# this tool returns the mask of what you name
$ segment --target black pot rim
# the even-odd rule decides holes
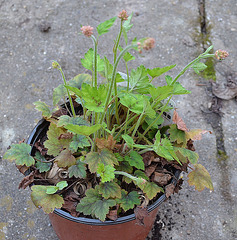
[[[137,218],[136,217],[134,213],[126,216],[120,217],[116,220],[115,221],[109,220],[107,220],[103,222],[101,220],[83,217],[73,217],[72,215],[65,211],[61,209],[55,209],[53,213],[54,213],[59,216],[71,221],[83,224],[92,225],[102,226],[107,225],[113,225],[120,224],[135,220]],[[41,119],[34,128],[29,136],[29,137],[26,143],[32,145],[33,147],[34,143],[39,139],[37,139],[41,133],[45,128],[49,126],[49,122],[44,119]],[[151,212],[161,205],[167,198],[164,192],[153,204],[149,205],[147,209],[149,214]],[[177,170],[174,175],[172,182],[175,186],[177,183],[177,179],[178,181],[181,171]],[[25,174],[27,175],[31,173],[27,171]]]

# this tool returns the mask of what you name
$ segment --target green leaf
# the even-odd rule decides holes
[[[128,18],[125,22],[124,20],[122,31],[126,45],[128,44],[128,41],[127,32],[132,28],[133,24],[130,24],[130,23],[133,13],[128,17]]]
[[[89,70],[93,71],[94,54],[94,51],[91,47],[84,56],[84,59],[81,59],[81,62],[83,66],[84,67]],[[102,72],[104,69],[104,60],[100,58],[100,57],[97,53],[97,70],[98,72]]]
[[[136,177],[144,179],[148,181],[149,179],[150,178],[146,176],[145,172],[144,172],[140,170],[136,170],[134,173],[134,174]]]
[[[71,117],[67,115],[63,115],[61,116],[60,116],[58,120],[57,127],[62,127],[67,125],[70,124],[82,126],[84,125],[85,126],[89,126],[89,122],[87,121],[82,117],[81,116]]]
[[[171,128],[167,131],[171,134],[170,135],[169,137],[172,142],[176,142],[175,141],[179,144],[183,144],[182,145],[184,148],[187,144],[187,141],[185,132],[181,130],[178,129],[176,124],[173,124],[169,127]]]
[[[173,81],[171,77],[167,75],[168,76],[165,76],[166,81],[169,86],[171,86],[171,84],[173,87],[173,94],[176,95],[190,94],[192,92],[186,89],[178,82],[177,82],[174,84],[172,85],[172,82]]]
[[[140,203],[139,194],[135,191],[133,191],[128,194],[127,193],[125,190],[122,190],[122,198],[118,200],[120,201],[119,202],[121,207],[124,211],[129,211],[127,210],[132,209],[136,206],[134,205],[139,205]]]
[[[102,149],[100,153],[98,152],[91,152],[86,155],[86,157],[85,161],[89,166],[89,168],[92,173],[96,172],[100,163],[103,163],[106,167],[106,165],[110,165],[113,166],[118,164],[118,162],[114,154],[107,149]]]
[[[127,62],[128,62],[135,59],[135,57],[131,54],[128,52],[126,52],[123,57],[124,61]],[[124,49],[120,46],[118,47],[120,51],[121,51]]]
[[[98,189],[98,188],[95,189],[88,189],[86,192],[86,197],[82,198],[80,202],[77,206],[76,210],[85,214],[85,215],[89,215],[94,216],[102,221],[105,221],[107,213],[108,215],[110,208],[116,205],[116,201],[111,199],[103,199],[101,195],[99,194]]]
[[[70,131],[79,135],[82,135],[89,136],[100,129],[102,126],[101,124],[97,124],[90,126],[82,126],[70,124],[68,124],[64,127]]]
[[[191,162],[189,163],[196,164],[198,161],[199,156],[196,152],[186,149],[187,148],[174,147],[174,150],[179,152],[183,157],[188,158],[188,160]]]
[[[102,112],[104,111],[107,93],[107,89],[105,85],[100,85],[99,88],[95,87],[90,86],[92,85],[87,84],[83,84],[81,88],[81,96],[85,102],[84,105],[85,107],[91,111],[98,112]]]
[[[164,192],[163,188],[159,187],[158,185],[153,182],[147,182],[143,184],[140,184],[139,186],[146,195],[150,201],[151,200],[158,194],[156,193],[163,192]]]
[[[147,72],[146,68],[142,65],[135,69],[137,70],[133,69],[131,70],[130,79],[130,85],[131,91],[136,91],[140,93],[145,94],[149,93],[148,90],[151,85],[149,81],[149,77],[147,76]]]
[[[97,174],[101,177],[101,181],[102,183],[110,181],[114,179],[115,178],[115,174],[114,173],[115,169],[114,167],[110,165],[106,165],[106,167],[103,163],[99,163],[98,166],[97,170]]]
[[[114,17],[110,19],[105,21],[105,22],[100,23],[97,27],[97,31],[99,36],[108,32],[109,31],[109,27],[110,29],[113,25],[117,17]]]
[[[112,198],[121,198],[121,189],[119,185],[117,183],[113,182],[103,182],[105,183],[100,183],[98,189],[100,194],[102,194],[102,195],[105,199]]]
[[[81,88],[82,83],[90,83],[91,81],[91,75],[87,74],[79,74],[72,79],[67,82],[67,85],[76,88]],[[59,86],[54,89],[53,94],[53,104],[56,105],[57,105],[61,98],[63,98],[67,96],[67,92],[65,87],[64,84],[60,84]]]
[[[38,161],[35,163],[36,168],[38,169],[40,173],[49,171],[52,165],[52,163],[48,162],[43,162],[47,160],[40,154],[41,153],[37,151],[35,155],[35,159]]]
[[[31,156],[30,155],[31,150],[31,146],[25,143],[21,143],[19,144],[12,144],[10,149],[7,150],[3,157],[3,159],[5,159],[11,161],[15,161],[16,165],[25,165],[29,167],[30,166],[34,165],[35,161],[33,157]]]
[[[196,190],[200,191],[204,190],[205,187],[209,188],[210,190],[214,190],[212,181],[211,180],[210,174],[208,172],[205,167],[200,164],[196,164],[194,165],[195,169],[196,170],[194,170],[188,174],[188,182],[190,186],[194,185]]]
[[[131,151],[128,156],[127,154],[125,157],[125,159],[128,163],[129,162],[130,165],[136,167],[138,169],[145,170],[145,168],[142,156],[135,151]]]
[[[141,114],[143,112],[144,108],[144,106],[145,96],[138,94],[126,93],[128,94],[123,95],[120,99],[120,103],[128,108],[129,110],[138,114]]]
[[[74,176],[76,178],[86,178],[86,166],[83,162],[82,163],[80,159],[81,158],[77,159],[76,165],[74,165],[70,167],[69,166],[68,172],[69,170],[69,178],[72,178]]]
[[[155,87],[153,86],[149,88],[149,93],[150,93],[153,100],[159,102],[163,100],[172,95],[173,90],[173,86],[169,86]]]
[[[59,155],[56,157],[55,162],[57,162],[58,167],[63,167],[61,168],[68,167],[69,167],[76,164],[76,159],[68,149],[64,149],[66,150],[61,151]]]
[[[54,186],[47,186],[46,193],[49,194],[53,194],[57,192],[58,191],[58,187]]]
[[[91,146],[90,142],[89,141],[85,136],[76,134],[76,135],[73,136],[72,141],[69,146],[69,150],[73,151],[71,152],[75,152],[79,149],[78,148],[84,149],[83,148]]]
[[[157,77],[167,72],[176,66],[177,65],[172,65],[168,66],[161,68],[158,67],[153,69],[147,69],[148,74],[153,78]]]
[[[68,186],[68,185],[67,181],[61,181],[57,183],[56,186],[57,188],[58,186],[58,190],[61,190]]]
[[[122,135],[122,137],[125,141],[128,147],[131,148],[135,147],[141,149],[146,149],[147,147],[147,145],[145,145],[135,144],[132,137],[127,134],[123,134],[125,135]]]
[[[202,71],[205,70],[207,67],[204,63],[200,62],[198,62],[196,63],[191,66],[195,72],[195,73],[199,74],[201,70]]]
[[[47,154],[49,155],[58,156],[60,152],[64,149],[68,149],[71,141],[71,139],[61,139],[59,138],[61,135],[66,133],[65,129],[59,128],[53,123],[51,123],[49,127],[49,129],[47,133],[48,141],[47,139],[44,143],[44,145],[48,150]]]
[[[52,115],[51,110],[50,112],[49,106],[45,103],[41,101],[37,101],[33,103],[35,105],[35,109],[42,112],[42,116],[46,118],[50,118]]]
[[[168,160],[174,160],[174,159],[178,161],[179,163],[179,160],[174,151],[173,145],[172,144],[167,138],[163,138],[161,139],[160,131],[158,131],[156,135],[156,139],[153,147],[154,151],[160,156],[163,157]]]
[[[46,193],[48,186],[36,185],[35,185],[31,187],[32,192],[31,193],[31,198],[34,204],[37,208],[42,207],[43,211],[48,214],[54,211],[55,208],[61,208],[64,203],[63,197],[57,194],[48,194]]]

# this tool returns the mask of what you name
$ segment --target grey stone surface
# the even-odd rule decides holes
[[[0,0],[0,6],[0,113],[0,155],[2,156],[8,146],[27,137],[33,127],[41,117],[34,109],[32,102],[39,100],[52,104],[52,89],[61,82],[59,74],[50,68],[52,60],[57,60],[62,66],[68,79],[84,71],[80,63],[80,59],[92,44],[89,40],[77,34],[80,32],[80,24],[96,26],[101,22],[114,16],[122,9],[126,9],[129,13],[134,12],[133,21],[134,25],[129,38],[149,36],[156,38],[156,47],[142,58],[138,56],[136,60],[148,67],[161,67],[176,63],[177,67],[169,73],[174,76],[191,60],[204,50],[201,44],[195,40],[200,33],[198,1],[194,0],[166,0],[134,1],[115,0],[109,1],[103,0],[72,1],[57,0],[53,1],[41,0],[9,1]],[[154,231],[149,234],[148,239],[175,240],[187,239],[192,240],[233,240],[237,238],[237,203],[236,199],[237,189],[236,166],[237,137],[236,132],[237,104],[234,100],[228,101],[222,101],[222,110],[224,114],[221,121],[224,136],[223,140],[228,159],[224,161],[217,161],[216,135],[208,121],[208,115],[203,114],[202,109],[206,109],[212,98],[206,94],[206,86],[197,86],[197,82],[207,84],[205,80],[189,71],[182,79],[182,84],[193,94],[176,98],[177,109],[189,128],[198,128],[210,130],[214,133],[205,135],[202,140],[196,143],[196,149],[200,156],[200,161],[208,170],[212,177],[215,190],[211,194],[207,189],[200,193],[195,191],[185,183],[182,190],[161,206],[159,213],[159,219],[156,224],[160,229],[160,238]],[[0,160],[0,239],[21,240],[33,240],[58,239],[53,231],[47,216],[40,210],[35,209],[30,202],[30,190],[19,191],[17,187],[21,177],[13,163]],[[206,0],[206,8],[207,20],[211,24],[210,39],[216,49],[221,48],[229,51],[230,57],[223,63],[216,64],[216,74],[218,84],[226,81],[225,75],[236,70],[237,51],[236,47],[237,35],[237,4],[235,0],[222,1],[218,0]],[[113,42],[110,33],[101,37],[99,51],[103,55],[111,56]],[[116,33],[116,25],[110,32]],[[137,66],[132,62],[131,68]],[[163,82],[162,78],[155,83]]]

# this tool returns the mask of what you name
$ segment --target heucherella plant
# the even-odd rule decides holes
[[[198,154],[194,152],[193,141],[201,139],[201,135],[209,131],[199,129],[189,130],[170,103],[174,95],[190,94],[190,91],[184,88],[179,81],[180,77],[191,67],[196,73],[205,70],[206,66],[201,60],[214,57],[222,61],[229,54],[220,50],[211,55],[212,46],[192,61],[175,77],[165,76],[166,85],[156,86],[151,82],[175,67],[174,65],[164,67],[148,68],[143,65],[129,71],[129,62],[136,60],[131,51],[143,52],[152,49],[155,45],[155,39],[148,37],[137,40],[136,37],[129,45],[127,34],[134,24],[131,24],[132,13],[129,17],[124,9],[118,16],[120,23],[120,28],[113,46],[113,58],[110,59],[98,53],[98,47],[100,36],[107,33],[113,25],[117,18],[116,16],[98,25],[95,30],[90,26],[82,26],[81,31],[84,36],[92,40],[93,47],[88,50],[81,62],[82,66],[92,74],[79,74],[68,82],[59,63],[53,60],[52,67],[60,72],[64,82],[53,90],[53,111],[46,103],[39,101],[34,103],[37,110],[41,111],[44,119],[49,123],[44,136],[39,137],[33,146],[25,143],[13,144],[9,150],[5,153],[4,158],[15,162],[22,173],[28,172],[21,182],[19,188],[25,188],[33,183],[31,196],[32,200],[37,207],[42,207],[46,213],[50,213],[56,208],[62,208],[74,216],[89,216],[102,220],[111,219],[115,220],[119,216],[123,216],[127,211],[139,206],[145,207],[160,196],[164,191],[167,197],[174,192],[174,185],[171,180],[177,170],[186,172],[191,169],[188,175],[188,183],[201,192],[205,187],[214,190],[209,173],[198,161]],[[123,63],[124,74],[118,70],[119,63]],[[64,99],[63,105],[59,102]]]

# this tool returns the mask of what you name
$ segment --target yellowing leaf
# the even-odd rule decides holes
[[[61,168],[68,167],[69,167],[76,164],[76,159],[68,149],[64,149],[66,150],[61,151],[59,155],[56,157],[55,162],[57,162],[58,167],[63,167]]]
[[[18,144],[12,144],[10,149],[6,151],[6,152],[3,157],[3,159],[9,160],[12,161],[16,161],[14,162],[18,165],[23,165],[30,166],[34,165],[35,161],[33,157],[31,156],[30,155],[31,150],[31,146],[25,143],[22,143]]]
[[[194,185],[196,190],[200,191],[204,190],[205,187],[209,188],[210,190],[214,190],[212,181],[209,173],[206,169],[205,167],[200,164],[196,164],[194,165],[195,169],[196,170],[194,170],[188,174],[188,182],[190,186]]]
[[[37,110],[42,112],[42,116],[46,118],[50,118],[52,114],[50,110],[48,105],[45,103],[41,101],[36,101],[35,103],[34,101],[35,109],[37,109]]]
[[[54,124],[52,122],[49,127],[49,129],[47,133],[48,138],[49,139],[45,141],[44,145],[48,150],[47,154],[50,155],[57,156],[62,150],[66,148],[67,150],[69,147],[69,145],[71,141],[71,139],[60,139],[60,137],[61,135],[66,133],[65,129],[59,128]]]
[[[114,166],[114,164],[118,165],[118,161],[116,158],[114,154],[107,149],[102,149],[102,151],[100,152],[91,152],[86,155],[86,157],[85,162],[88,163],[90,171],[93,173],[97,171],[98,167],[99,164],[102,163],[105,165],[109,165]]]
[[[186,134],[186,138],[187,140],[191,139],[192,140],[201,140],[202,136],[202,134],[208,133],[208,131],[211,135],[212,132],[207,130],[198,129],[194,129],[192,130],[191,130],[185,133]]]
[[[82,126],[71,124],[69,124],[65,126],[65,128],[72,132],[76,133],[76,134],[88,136],[100,129],[103,126],[99,124],[97,124],[90,126]]]
[[[63,197],[57,194],[48,194],[46,193],[47,189],[47,186],[39,185],[35,185],[31,187],[32,192],[31,193],[31,198],[34,204],[37,208],[42,207],[43,211],[48,214],[54,211],[55,208],[61,208],[64,203]]]
[[[167,131],[170,133],[169,139],[170,137],[171,142],[175,142],[175,141],[179,144],[181,144],[185,147],[187,145],[187,141],[186,136],[184,131],[178,129],[176,124],[173,124],[169,127],[171,128]]]
[[[115,174],[114,173],[115,169],[114,167],[110,165],[106,165],[106,167],[103,163],[99,163],[98,166],[97,170],[97,174],[101,177],[101,181],[102,183],[110,181],[114,179],[115,178]]]
[[[99,149],[108,148],[106,149],[113,150],[116,144],[116,140],[114,140],[112,135],[110,135],[109,134],[108,139],[102,138],[101,139],[97,138],[96,140],[96,144]]]
[[[140,189],[141,188],[148,198],[148,199],[152,200],[157,194],[157,193],[162,192],[164,192],[163,188],[159,187],[156,183],[152,182],[147,182],[143,184],[139,184]]]

